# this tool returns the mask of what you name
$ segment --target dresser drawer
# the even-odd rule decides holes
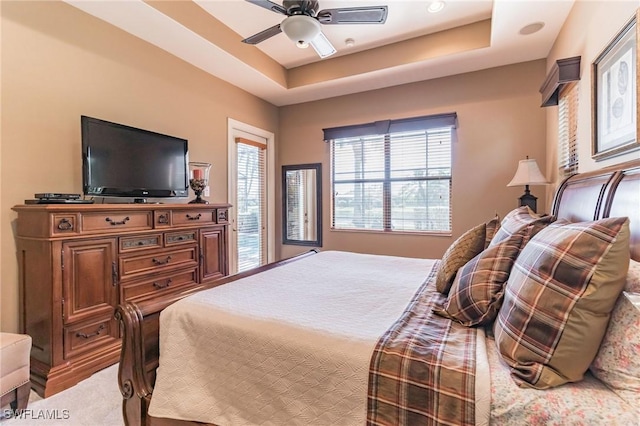
[[[228,209],[217,209],[217,223],[220,224],[224,224],[228,223]]]
[[[127,211],[119,212],[116,211],[107,213],[86,213],[82,215],[82,232],[86,232],[109,231],[114,232],[136,230],[152,229],[153,223],[153,216],[151,211]]]
[[[156,228],[170,227],[171,225],[171,212],[168,210],[163,210],[161,211],[155,211],[154,214],[154,223]]]
[[[157,252],[143,255],[124,255],[120,256],[120,279],[125,280],[139,276],[143,274],[155,272],[161,272],[178,268],[191,266],[195,267],[198,263],[196,246],[185,247],[181,248],[177,248],[170,251]]]
[[[135,282],[128,283],[121,286],[121,300],[128,301],[138,301],[143,299],[154,298],[158,297],[164,294],[196,284],[197,276],[197,268],[166,274],[156,276],[156,277]]]
[[[193,244],[197,242],[198,230],[189,230],[188,231],[174,232],[168,232],[164,234],[164,243],[166,247],[174,246],[178,245],[187,244]]]
[[[120,252],[125,252],[135,250],[149,249],[156,248],[162,248],[163,242],[162,234],[152,234],[148,235],[144,235],[132,237],[121,237],[120,239],[119,248]]]
[[[51,235],[55,236],[66,235],[77,235],[80,231],[78,225],[78,215],[71,213],[67,213],[63,214],[51,214],[52,222],[52,230]]]
[[[67,359],[77,356],[87,351],[92,351],[102,346],[119,343],[118,327],[114,318],[103,318],[102,319],[85,321],[64,328],[64,358]]]
[[[174,226],[189,225],[193,226],[198,225],[216,223],[216,218],[214,217],[215,209],[207,210],[201,210],[177,211],[173,211],[173,218],[172,216]]]

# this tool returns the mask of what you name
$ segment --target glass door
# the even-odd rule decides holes
[[[236,137],[236,157],[237,167],[236,182],[235,229],[237,241],[237,273],[260,266],[266,262],[266,142],[240,137]]]
[[[242,122],[228,118],[228,201],[231,205],[229,212],[229,229],[228,250],[229,273],[233,274],[257,267],[275,260],[275,175],[274,134],[270,132]]]

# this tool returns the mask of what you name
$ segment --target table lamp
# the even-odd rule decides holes
[[[533,212],[537,212],[537,198],[530,193],[529,185],[545,185],[549,183],[545,177],[542,174],[535,160],[528,157],[524,160],[520,160],[518,166],[517,170],[512,180],[508,184],[507,186],[516,186],[525,185],[525,193],[519,198],[520,202],[519,206],[528,206]]]

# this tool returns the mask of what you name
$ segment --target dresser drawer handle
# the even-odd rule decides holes
[[[154,258],[152,258],[152,262],[157,265],[163,265],[168,264],[171,259],[171,256],[167,256],[165,260],[161,260]]]
[[[163,284],[156,282],[153,283],[153,286],[158,289],[163,289],[169,287],[169,286],[172,282],[172,280],[170,279],[168,279],[165,284]]]
[[[106,328],[104,324],[101,324],[97,330],[93,333],[89,334],[78,332],[76,333],[76,337],[80,337],[86,339],[100,335],[101,332],[105,330],[105,328]]]
[[[169,219],[168,214],[160,214],[158,218],[158,223],[161,224],[167,224],[169,223]]]
[[[64,218],[62,219],[61,219],[57,227],[59,230],[66,231],[71,230],[73,229],[73,225],[68,219]]]
[[[186,218],[189,220],[199,220],[201,218],[201,214],[199,212],[196,216],[192,216],[188,214],[186,214]]]
[[[113,226],[127,224],[125,223],[131,219],[128,216],[123,219],[124,220],[119,221],[115,221],[109,218],[110,217],[105,218],[105,221],[109,223]]]

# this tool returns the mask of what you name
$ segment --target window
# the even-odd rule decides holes
[[[403,128],[416,126],[394,126],[403,120],[389,121],[391,130],[395,127],[401,131],[350,137],[335,138],[331,140],[332,228],[346,230],[366,230],[412,232],[447,233],[451,232],[451,155],[452,125],[442,126],[443,122],[437,122],[440,127],[420,126],[426,128],[415,130],[407,130]]]
[[[559,97],[558,120],[559,124],[558,147],[558,163],[560,175],[565,177],[578,172],[577,130],[578,116],[578,107],[579,95],[578,84],[573,83],[564,88]]]

